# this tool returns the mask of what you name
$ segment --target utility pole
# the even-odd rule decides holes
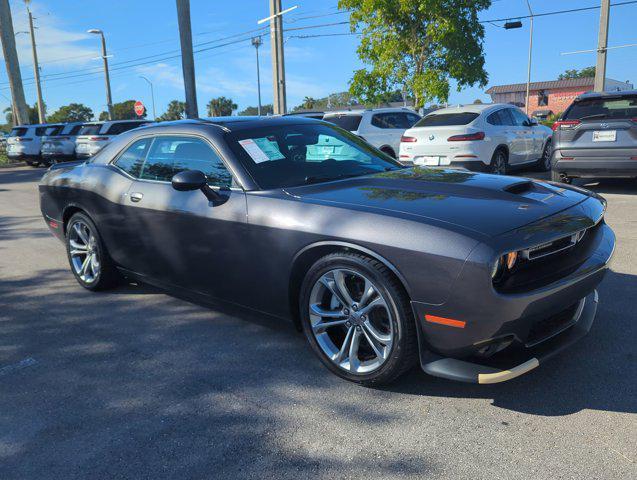
[[[186,118],[198,118],[198,113],[196,90],[195,75],[192,40],[190,13],[190,0],[176,0],[181,49],[182,65],[185,92],[186,106]]]
[[[13,121],[14,125],[19,125],[29,123],[29,119],[28,108],[26,104],[17,54],[15,42],[15,36],[9,2],[8,0],[0,0],[0,35],[6,67],[9,82],[12,96],[13,116]]]
[[[594,91],[599,92],[603,92],[605,88],[606,69],[607,57],[607,46],[610,11],[610,0],[601,0],[600,21],[599,25],[598,42],[596,68],[594,87]]]
[[[259,52],[259,48],[262,44],[262,40],[260,36],[251,38],[251,44],[255,47],[256,53],[257,80],[258,100],[258,116],[261,116],[262,113],[261,108],[261,98],[260,75]]]
[[[284,61],[283,38],[283,30],[281,8],[281,0],[270,0],[270,28],[271,48],[273,75],[273,87],[274,95],[273,100],[274,114],[286,114],[286,98],[285,75]]]
[[[102,56],[104,68],[107,105],[109,120],[113,120],[113,108],[111,92],[110,80],[108,64],[108,58],[106,46],[105,37],[103,31],[99,29],[91,29],[86,32],[93,34],[98,34],[101,36]]]
[[[534,18],[533,14],[529,0],[526,1],[530,16],[530,33],[529,46],[528,57],[527,80],[526,88],[525,107],[525,112],[528,116],[529,112],[530,88],[531,69],[532,61],[533,32],[534,22]]]
[[[32,51],[34,66],[34,76],[36,84],[37,103],[39,123],[43,124],[46,122],[44,105],[42,95],[39,66],[38,61],[36,43],[33,22],[33,17],[28,5],[30,0],[25,0],[29,21],[30,34],[32,47]]]

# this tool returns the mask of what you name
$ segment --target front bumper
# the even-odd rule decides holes
[[[473,372],[468,376],[459,373],[439,374],[447,378],[464,377],[464,381],[478,381],[473,373],[497,373],[501,370],[512,370],[511,365],[525,365],[512,371],[515,375],[521,368],[524,372],[535,367],[533,358],[540,358],[532,352],[542,348],[542,359],[548,358],[551,349],[557,349],[549,339],[567,334],[548,331],[554,326],[570,328],[577,307],[584,298],[586,307],[577,321],[578,325],[587,325],[587,315],[594,316],[590,297],[604,277],[615,248],[615,234],[601,218],[603,207],[601,201],[592,198],[560,214],[508,233],[499,238],[503,249],[518,242],[526,242],[530,245],[543,243],[548,235],[563,235],[569,232],[558,229],[588,227],[588,232],[576,250],[545,261],[517,278],[522,281],[496,290],[487,278],[485,258],[481,245],[469,256],[448,297],[443,303],[436,305],[412,301],[412,308],[417,319],[422,366],[428,373],[435,374],[444,366],[455,365],[452,370]],[[498,367],[498,371],[476,369],[475,365],[497,368],[484,361],[505,357],[505,368]],[[473,366],[460,368],[458,361],[463,361]]]
[[[517,352],[517,356],[511,356],[508,352],[503,356],[495,356],[480,363],[450,358],[437,357],[432,354],[421,363],[422,369],[427,373],[433,376],[470,383],[488,384],[504,382],[522,375],[534,369],[579,340],[589,332],[595,317],[598,303],[598,294],[595,290],[580,301],[577,309],[565,329],[543,342],[523,352]]]

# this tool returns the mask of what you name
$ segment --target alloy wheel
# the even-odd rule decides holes
[[[491,170],[493,174],[502,175],[506,175],[506,160],[504,155],[502,152],[498,152],[495,156],[492,163]]]
[[[81,220],[77,220],[69,227],[69,251],[73,268],[78,277],[87,284],[91,284],[99,277],[101,265],[100,264],[99,251],[97,247],[97,239],[89,226]]]
[[[323,353],[338,367],[351,373],[363,374],[373,372],[380,368],[389,356],[394,340],[394,330],[392,324],[392,313],[384,296],[373,282],[360,273],[347,269],[340,268],[330,270],[322,275],[312,288],[308,305],[311,331]]]

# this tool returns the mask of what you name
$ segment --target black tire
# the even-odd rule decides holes
[[[389,384],[414,366],[418,359],[418,347],[416,326],[411,309],[409,299],[402,286],[389,269],[379,261],[360,254],[348,253],[333,253],[320,258],[309,270],[304,278],[299,297],[300,314],[303,331],[312,349],[326,367],[341,378],[367,386],[377,386]],[[392,329],[392,345],[383,363],[373,371],[366,373],[354,373],[341,368],[328,357],[319,344],[312,330],[309,308],[312,289],[322,276],[332,270],[343,268],[368,278],[386,301],[388,314]],[[351,327],[360,330],[361,327]]]
[[[537,163],[537,168],[539,171],[546,172],[551,170],[552,146],[551,142],[552,141],[548,140],[544,148],[542,156]]]
[[[66,245],[67,255],[71,271],[80,285],[89,290],[95,291],[107,289],[116,285],[121,278],[119,273],[116,268],[114,263],[108,254],[102,239],[94,223],[89,216],[82,212],[78,212],[73,215],[67,223],[66,230]],[[97,274],[92,275],[90,279],[87,277],[83,278],[78,271],[75,263],[77,256],[74,258],[72,254],[73,247],[72,242],[76,224],[85,226],[90,234],[95,240],[88,251],[91,254],[96,255],[99,269]]]
[[[389,147],[382,147],[380,150],[384,153],[395,159],[397,158],[395,152]]]
[[[500,175],[505,175],[509,172],[508,156],[507,152],[502,148],[497,148],[492,156],[489,168],[489,172],[493,174]]]

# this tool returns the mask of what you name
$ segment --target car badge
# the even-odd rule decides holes
[[[609,127],[609,124],[607,123],[602,123],[601,122],[600,127],[605,129]]]
[[[429,140],[432,141],[436,138],[435,137],[433,134],[429,136]]]

